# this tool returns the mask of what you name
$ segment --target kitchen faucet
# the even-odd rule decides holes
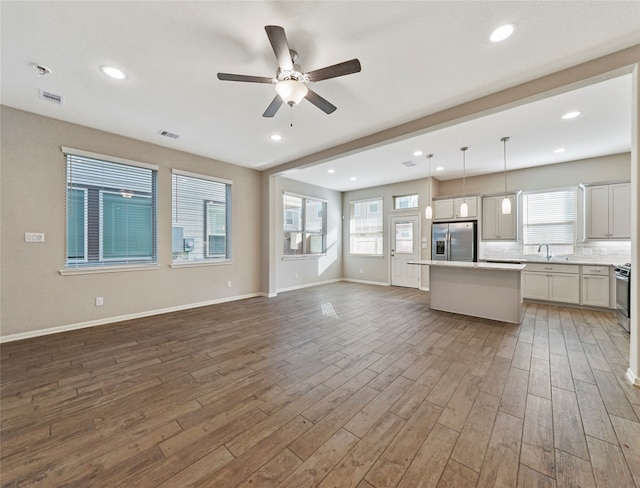
[[[546,254],[546,259],[549,260],[553,257],[552,256],[550,253],[550,249],[548,244],[544,243],[540,245],[538,249],[538,252],[541,252],[542,247],[545,246],[546,248],[547,253]]]

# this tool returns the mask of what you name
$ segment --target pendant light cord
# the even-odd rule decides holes
[[[506,144],[509,139],[509,137],[504,137],[500,140],[503,142],[504,150],[504,193],[506,199],[507,193],[507,182],[506,151]]]
[[[465,178],[466,180],[466,151],[469,147],[462,147],[461,150],[463,153],[463,198],[466,204]]]

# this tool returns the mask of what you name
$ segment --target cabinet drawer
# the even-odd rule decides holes
[[[595,265],[591,266],[582,265],[582,271],[583,275],[590,275],[609,276],[609,270],[610,270],[609,266],[599,266]]]
[[[525,270],[528,271],[538,272],[557,273],[579,274],[580,270],[580,266],[578,265],[551,264],[548,263],[527,263]]]

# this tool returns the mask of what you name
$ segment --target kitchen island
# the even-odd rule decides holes
[[[512,323],[521,323],[523,315],[523,303],[521,283],[521,271],[527,266],[523,264],[422,260],[407,263],[414,265],[429,265],[430,305],[432,309]]]

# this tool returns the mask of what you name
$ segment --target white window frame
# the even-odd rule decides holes
[[[283,260],[311,258],[316,257],[325,256],[327,251],[328,206],[328,200],[313,196],[284,191],[281,198],[282,208],[282,216],[283,220],[282,227],[283,245],[281,249]],[[285,216],[285,210],[284,201],[287,196],[302,199],[300,229],[294,230],[289,230],[285,229],[287,224]],[[307,230],[307,218],[306,214],[307,204],[309,200],[314,202],[318,202],[322,204],[323,214],[321,232]],[[302,250],[301,254],[284,254],[284,244],[287,240],[286,234],[301,234]],[[312,252],[308,251],[307,238],[313,236],[320,236],[322,243],[320,252]]]
[[[384,203],[384,197],[376,197],[359,200],[349,201],[349,253],[351,256],[366,257],[374,257],[379,258],[384,256]],[[379,210],[375,213],[380,213],[380,232],[360,233],[353,233],[353,226],[354,216],[361,214],[355,210],[359,210],[358,204],[371,203],[373,202],[377,203]],[[354,235],[358,235],[362,236],[366,235],[377,236],[376,239],[380,246],[380,253],[363,253],[353,252],[352,243],[352,239]]]
[[[399,211],[413,210],[419,208],[419,193],[408,193],[410,194],[397,195],[393,196],[393,200],[394,210]],[[415,197],[416,204],[413,206],[402,207],[398,207],[398,199],[407,198],[409,197]]]
[[[546,190],[523,192],[523,254],[538,254],[538,249],[541,244],[547,244],[553,247],[552,252],[556,255],[571,255],[575,254],[576,245],[578,237],[578,203],[577,188],[573,187],[561,188]],[[551,222],[544,224],[537,224],[542,226],[547,225],[573,225],[573,242],[533,242],[525,240],[528,234],[527,227],[537,225],[535,224],[528,224],[527,200],[529,195],[550,194],[564,192],[573,193],[573,201],[574,205],[573,212],[573,218],[565,221]]]
[[[65,214],[65,248],[64,267],[58,271],[62,276],[87,274],[159,269],[158,264],[158,220],[157,216],[158,204],[157,173],[159,169],[158,165],[128,159],[69,147],[61,146],[61,151],[65,158],[65,168],[69,167],[68,157],[73,156],[129,166],[150,170],[154,173],[153,177],[155,194],[155,203],[153,221],[152,239],[153,245],[151,260],[147,258],[133,258],[109,260],[103,260],[102,245],[102,208],[100,208],[98,237],[99,241],[99,260],[94,263],[89,261],[88,252],[89,237],[88,226],[88,190],[81,188],[75,188],[85,190],[85,215],[84,222],[85,230],[84,235],[85,259],[81,260],[75,259],[68,259],[68,249],[67,236],[68,216]],[[65,198],[68,199],[69,184],[65,173]],[[69,202],[65,200],[65,210]]]

